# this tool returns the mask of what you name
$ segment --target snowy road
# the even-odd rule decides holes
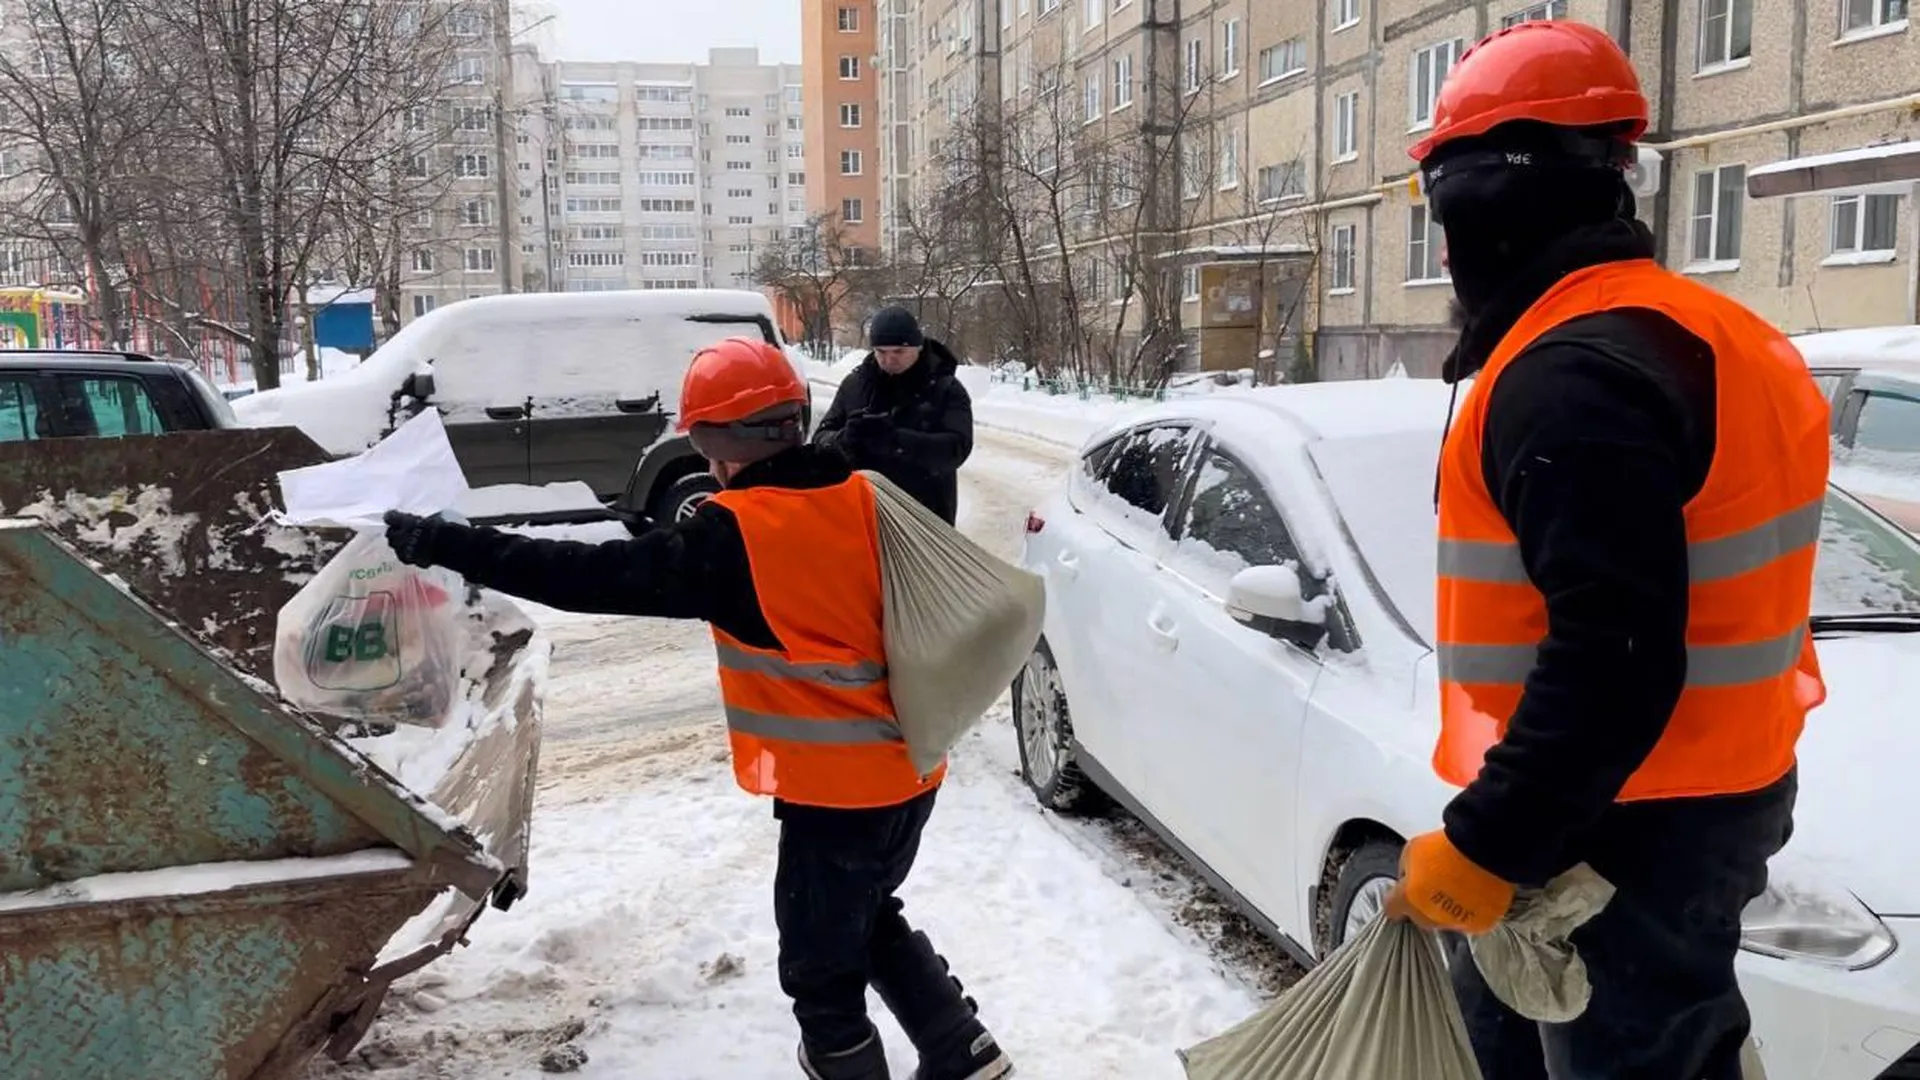
[[[532,895],[509,913],[489,913],[475,929],[473,944],[401,987],[353,1063],[314,1069],[314,1076],[373,1073],[396,1080],[487,1080],[539,1076],[579,1049],[588,1057],[577,1076],[625,1080],[792,1080],[795,1030],[776,979],[771,895],[776,830],[766,803],[738,792],[729,776],[707,632],[699,625],[541,613],[556,644],[534,840]],[[1003,704],[958,750],[914,874],[903,892],[909,917],[931,931],[1024,1075],[1040,1080],[1174,1080],[1182,1074],[1173,1051],[1228,1027],[1257,1006],[1254,983],[1269,983],[1280,965],[1155,843],[1129,822],[1072,823],[1041,814],[1017,776],[1017,750]],[[1056,486],[1071,455],[1051,445],[982,429],[975,456],[962,474],[961,525],[1000,555],[1016,553],[1026,511]],[[877,1009],[899,1077],[914,1065],[905,1039]]]

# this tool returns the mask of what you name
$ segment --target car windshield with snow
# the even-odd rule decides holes
[[[1023,562],[1048,581],[1047,629],[1013,691],[1024,773],[1043,804],[1067,812],[1119,801],[1164,836],[1278,941],[1304,961],[1324,955],[1375,916],[1396,873],[1402,839],[1435,826],[1452,791],[1429,766],[1438,724],[1435,634],[1436,523],[1433,485],[1449,389],[1430,380],[1393,379],[1270,389],[1155,405],[1089,440],[1063,492],[1030,515]],[[1774,863],[1774,881],[1748,911],[1740,970],[1770,1075],[1871,1080],[1896,1059],[1920,1072],[1920,1052],[1862,1053],[1881,1028],[1920,1032],[1920,957],[1896,945],[1920,932],[1920,847],[1903,824],[1920,814],[1920,793],[1905,775],[1920,748],[1920,732],[1895,704],[1920,693],[1920,633],[1920,572],[1920,543],[1856,496],[1832,487],[1823,510],[1813,627],[1830,693],[1801,740],[1802,780],[1794,840]]]

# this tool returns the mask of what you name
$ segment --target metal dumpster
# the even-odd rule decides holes
[[[272,429],[0,446],[0,529],[0,1078],[14,1080],[269,1080],[290,1075],[322,1046],[342,1058],[366,1031],[389,983],[455,946],[490,900],[504,908],[523,893],[547,644],[517,607],[497,598],[470,597],[473,648],[464,667],[467,693],[456,710],[461,751],[425,791],[410,791],[376,762],[387,734],[288,711],[268,686],[275,614],[340,541],[262,520],[277,501],[276,473],[327,458],[299,431]]]

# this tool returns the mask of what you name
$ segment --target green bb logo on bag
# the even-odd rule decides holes
[[[399,683],[402,673],[400,606],[392,592],[376,592],[362,596],[334,598],[310,627],[305,652],[307,676],[314,686],[327,690],[364,692],[385,689]]]

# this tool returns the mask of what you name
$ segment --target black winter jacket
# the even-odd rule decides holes
[[[929,338],[916,365],[896,377],[885,374],[871,354],[844,380],[812,437],[816,445],[837,448],[855,468],[875,470],[952,525],[957,519],[957,472],[972,452],[973,426],[970,396],[954,374],[958,362],[946,345]],[[871,443],[848,437],[848,423],[862,416],[880,416],[890,424],[891,433]]]
[[[631,539],[594,543],[530,538],[494,529],[433,519],[427,523],[411,562],[449,568],[476,584],[551,607],[576,612],[703,620],[754,648],[782,648],[763,614],[737,518],[718,502],[706,502],[690,518],[654,528]],[[852,472],[840,455],[813,447],[799,447],[746,467],[733,480],[729,488],[774,487],[804,490],[827,487],[847,480]]]
[[[1527,574],[1546,599],[1549,629],[1504,741],[1490,751],[1479,776],[1444,812],[1448,837],[1472,861],[1511,882],[1536,886],[1570,866],[1626,817],[1660,813],[1682,830],[1722,800],[1678,800],[1616,808],[1617,794],[1660,739],[1684,686],[1689,608],[1685,506],[1703,486],[1715,447],[1715,373],[1710,347],[1664,315],[1643,309],[1617,309],[1573,320],[1543,335],[1504,370],[1490,397],[1482,449],[1484,482],[1516,536]],[[1450,378],[1473,376],[1524,311],[1567,273],[1606,262],[1652,257],[1652,238],[1640,223],[1623,221],[1570,234],[1517,274],[1508,292],[1469,323],[1447,368]]]

